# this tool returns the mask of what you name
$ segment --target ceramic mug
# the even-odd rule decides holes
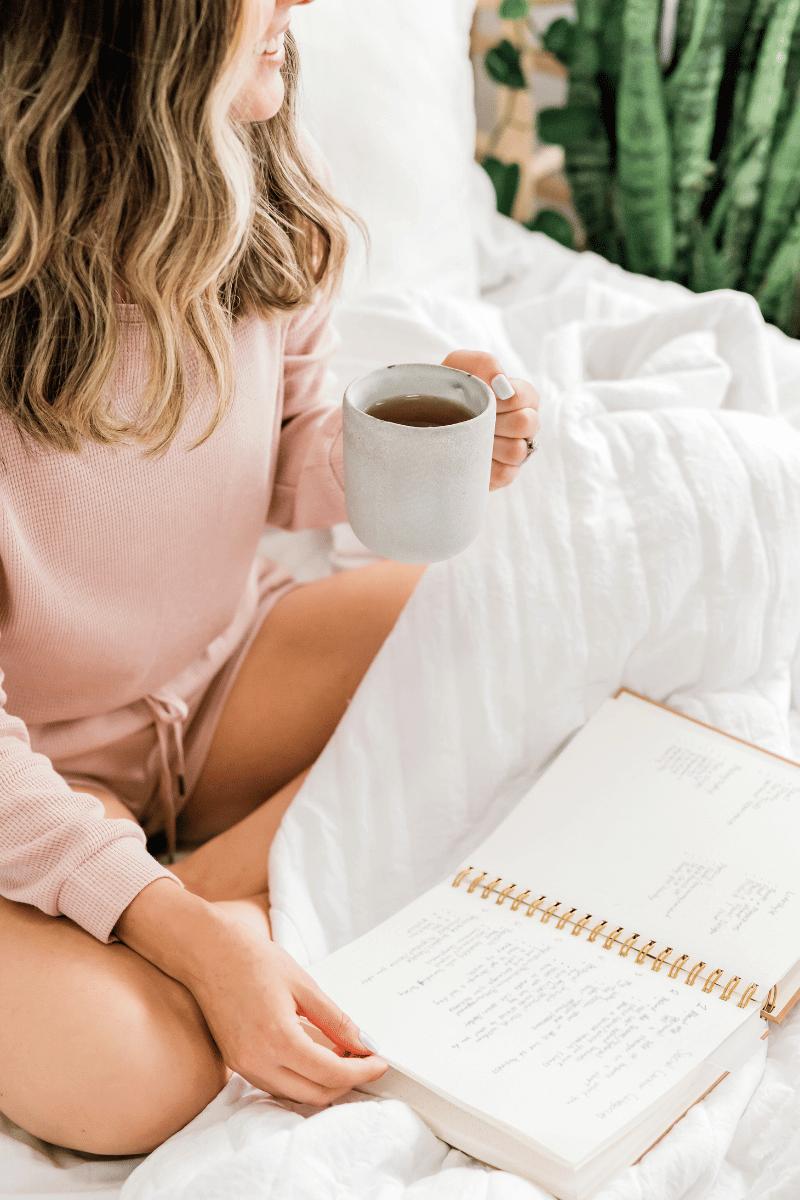
[[[495,396],[486,383],[468,373],[447,367],[423,364],[400,364],[376,370],[348,385],[343,400],[344,478],[348,518],[356,535],[367,547],[383,557],[408,562],[430,562],[449,558],[464,549],[476,537],[484,517],[489,490],[496,409]],[[470,419],[443,426],[415,427],[382,420],[365,411],[378,401],[403,395],[424,395],[462,403],[474,414]]]

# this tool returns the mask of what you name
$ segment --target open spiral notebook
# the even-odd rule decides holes
[[[800,766],[624,690],[604,704],[564,749],[501,825],[447,878],[367,934],[310,969],[317,980],[376,1042],[391,1068],[368,1092],[407,1100],[443,1139],[486,1162],[530,1178],[566,1200],[589,1198],[615,1171],[641,1157],[680,1116],[750,1055],[772,1021],[781,1021],[800,996],[800,894],[796,858],[800,837]]]

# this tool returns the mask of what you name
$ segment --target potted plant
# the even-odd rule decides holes
[[[545,31],[541,42],[567,69],[567,95],[564,107],[544,109],[538,113],[538,139],[563,146],[573,204],[581,225],[583,244],[633,271],[680,282],[699,292],[727,286],[754,294],[766,318],[790,333],[800,334],[800,0],[678,0],[671,31],[662,27],[662,5],[656,0],[577,0],[575,20],[557,19]],[[491,77],[507,88],[526,87],[525,45],[533,39],[529,0],[501,0],[500,14],[518,24],[519,37],[491,47],[484,60]],[[534,225],[565,239],[562,214],[539,214]],[[510,176],[490,161],[487,166],[507,205]]]

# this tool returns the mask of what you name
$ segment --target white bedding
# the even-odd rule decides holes
[[[784,753],[791,753],[800,693],[800,434],[796,433],[800,346],[766,330],[752,302],[732,292],[692,298],[680,289],[624,275],[591,256],[576,256],[497,218],[481,246],[489,292],[482,303],[419,290],[367,296],[341,313],[336,385],[371,366],[404,359],[437,360],[457,344],[494,349],[511,374],[529,374],[543,391],[541,449],[511,490],[492,495],[485,531],[458,559],[430,567],[280,828],[269,863],[276,938],[302,961],[311,961],[352,938],[442,876],[507,812],[553,753],[607,695],[623,683]],[[0,1136],[0,1195],[112,1197],[123,1180],[122,1200],[282,1197],[413,1197],[417,1199],[542,1196],[532,1184],[480,1166],[437,1140],[403,1104],[356,1096],[323,1111],[272,1102],[236,1077],[199,1118],[145,1160],[94,1163],[47,1149],[7,1126]],[[800,1014],[795,1014],[750,1063],[693,1110],[645,1159],[606,1188],[603,1200],[787,1200],[800,1194]],[[325,537],[289,542],[304,576],[328,569]],[[355,566],[364,554],[345,526],[335,530],[334,567]]]

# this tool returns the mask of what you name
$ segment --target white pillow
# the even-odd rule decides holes
[[[331,166],[337,195],[365,220],[372,240],[368,263],[355,237],[344,291],[349,297],[370,290],[425,287],[471,297],[478,293],[478,267],[470,214],[470,182],[476,134],[473,73],[469,57],[469,36],[475,0],[323,0],[293,11],[292,26],[300,46],[302,74],[301,116]]]

